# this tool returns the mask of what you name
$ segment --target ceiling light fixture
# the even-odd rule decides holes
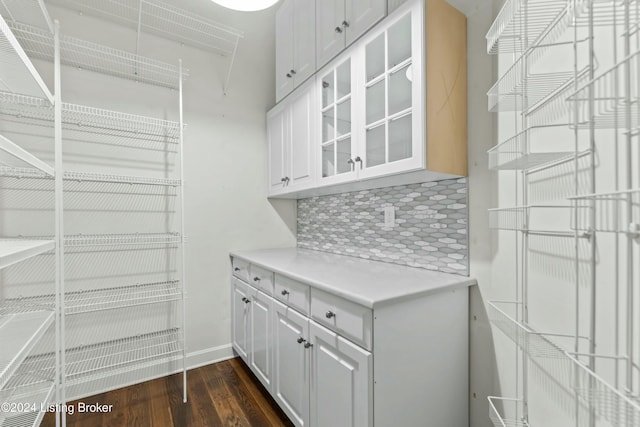
[[[262,10],[268,8],[272,6],[280,0],[213,0],[213,2],[222,6],[233,10],[242,11],[257,11]]]

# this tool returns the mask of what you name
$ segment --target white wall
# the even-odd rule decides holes
[[[265,113],[274,101],[273,10],[247,14],[230,12],[209,2],[187,1],[180,5],[201,15],[245,31],[245,37],[240,42],[227,96],[222,93],[222,83],[225,78],[230,59],[146,35],[141,38],[141,54],[171,63],[181,58],[190,75],[184,86],[184,119],[188,126],[185,132],[184,158],[185,190],[187,309],[187,349],[189,365],[205,364],[231,355],[229,290],[230,272],[228,253],[233,250],[295,245],[295,201],[268,201],[266,197],[266,136]],[[63,67],[63,100],[177,121],[177,92]],[[59,8],[50,8],[51,15],[60,20],[63,33],[129,51],[135,51],[135,31]],[[166,173],[140,160],[123,165],[122,172],[137,175]],[[74,166],[77,170],[89,156],[83,156]]]

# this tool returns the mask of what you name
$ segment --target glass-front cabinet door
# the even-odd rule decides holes
[[[364,123],[358,131],[360,143],[359,154],[361,161],[358,165],[360,177],[380,175],[424,167],[424,116],[422,89],[422,55],[415,50],[423,45],[414,41],[416,37],[420,37],[420,22],[415,21],[421,17],[408,13],[398,18],[384,29],[368,36],[365,42],[363,63],[359,75],[362,80],[359,97],[363,100]]]
[[[320,75],[321,79],[319,85],[321,104],[321,154],[320,181],[321,185],[353,179],[355,172],[355,164],[353,130],[353,114],[354,102],[352,94],[352,63],[351,58],[347,57],[336,62],[334,67],[330,67]]]

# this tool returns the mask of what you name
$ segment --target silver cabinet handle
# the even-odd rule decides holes
[[[359,162],[360,164],[360,169],[363,169],[363,161],[360,156],[358,156],[355,158],[355,162]]]
[[[286,76],[288,78],[292,78],[292,74],[291,73],[287,73]]]
[[[239,267],[235,267],[234,270],[235,271],[237,272],[241,270],[240,269]]]
[[[343,29],[339,26],[335,28],[335,32],[340,34],[341,33],[343,32]]]
[[[345,20],[346,21],[343,21],[341,25],[342,25],[342,27],[346,29],[347,28],[349,28],[349,22]]]
[[[290,72],[291,75],[295,75],[296,73],[297,72],[293,69],[291,69]]]
[[[288,184],[290,180],[290,179],[289,177],[285,177],[284,180],[285,183]]]
[[[242,300],[245,304],[247,304],[251,302],[251,300],[245,297],[243,297]]]
[[[255,282],[259,282],[261,279],[261,278],[256,276],[256,277],[253,278],[254,283]]]
[[[327,311],[325,315],[326,317],[326,318],[330,319],[336,316],[334,312],[331,311]]]
[[[306,349],[307,349],[313,346],[314,345],[308,342],[305,342],[304,347]]]
[[[281,295],[285,296],[290,294],[288,290],[282,290],[281,293]]]
[[[306,340],[301,337],[300,336],[297,340],[297,343],[300,344],[301,344],[306,341]]]
[[[347,162],[350,166],[351,171],[353,171],[355,167],[355,163],[353,159],[349,159]]]

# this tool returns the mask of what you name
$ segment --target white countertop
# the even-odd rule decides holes
[[[231,256],[239,258],[266,269],[352,301],[370,308],[413,296],[422,295],[475,285],[477,280],[468,277],[387,263],[296,248],[283,248],[232,252]]]

